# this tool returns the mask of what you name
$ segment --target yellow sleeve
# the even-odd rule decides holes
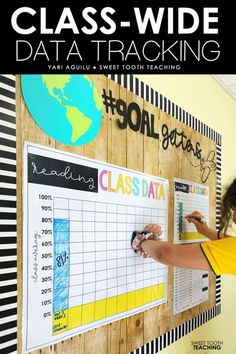
[[[236,237],[228,237],[222,239],[211,241],[205,242],[200,244],[203,251],[212,268],[216,275],[227,274],[232,274],[236,275]]]

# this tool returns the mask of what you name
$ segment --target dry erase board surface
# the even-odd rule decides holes
[[[67,146],[59,143],[45,134],[36,124],[28,112],[22,97],[19,78],[17,78],[17,214],[18,240],[18,317],[18,333],[22,333],[22,323],[21,319],[22,309],[22,267],[24,262],[23,255],[23,222],[24,218],[23,199],[23,187],[24,143],[27,141],[68,153],[105,162],[146,174],[167,179],[169,183],[168,240],[173,241],[174,229],[174,178],[182,179],[209,186],[209,223],[211,227],[215,227],[216,216],[215,212],[216,200],[216,173],[215,169],[216,159],[216,143],[211,139],[197,132],[199,126],[192,128],[181,122],[167,113],[165,107],[161,109],[144,99],[144,91],[145,85],[141,86],[141,92],[134,93],[104,76],[90,76],[101,96],[103,102],[103,114],[101,128],[96,138],[86,145],[80,146]],[[86,332],[36,352],[45,354],[54,353],[60,353],[73,354],[79,350],[79,354],[128,353],[198,315],[203,312],[215,306],[215,278],[214,274],[209,274],[209,299],[201,304],[175,315],[173,313],[173,290],[174,274],[171,266],[168,271],[167,297],[168,302],[129,316],[125,318]],[[107,96],[115,99],[116,105],[111,107],[107,103]],[[21,351],[22,345],[22,337],[18,335],[18,350]],[[152,95],[156,96],[154,92],[150,91]],[[38,184],[41,189],[43,184]]]

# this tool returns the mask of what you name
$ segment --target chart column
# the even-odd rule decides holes
[[[60,203],[60,198],[54,198],[54,208],[53,231],[54,244],[53,275],[53,336],[68,330],[68,318],[69,296],[69,287],[70,265],[69,257],[70,253],[70,222],[68,216],[68,210],[64,209],[57,208]],[[65,204],[66,200],[64,199],[63,203],[65,209]],[[59,219],[58,215],[56,214],[61,214]]]

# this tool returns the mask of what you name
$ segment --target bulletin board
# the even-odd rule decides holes
[[[94,83],[101,97],[103,104],[102,125],[97,137],[88,144],[81,146],[70,146],[59,143],[44,133],[33,120],[25,104],[21,91],[20,78],[16,76],[16,85],[13,77],[2,77],[3,88],[8,92],[16,91],[16,139],[12,138],[14,127],[9,128],[9,116],[14,118],[15,105],[12,101],[10,109],[5,105],[0,117],[6,126],[1,133],[1,145],[15,149],[9,142],[16,141],[17,157],[16,161],[17,175],[17,252],[18,256],[17,294],[18,310],[17,321],[18,337],[5,339],[6,347],[16,350],[16,343],[19,353],[23,350],[22,341],[22,321],[23,281],[22,277],[23,257],[23,231],[25,218],[23,204],[24,165],[26,146],[38,152],[45,148],[49,155],[61,153],[74,159],[74,155],[78,155],[78,161],[89,159],[92,168],[94,163],[110,164],[115,168],[150,177],[157,181],[161,179],[168,181],[169,194],[167,219],[168,241],[174,241],[174,180],[179,179],[206,186],[209,190],[209,223],[211,227],[217,227],[220,215],[221,139],[219,134],[145,84],[134,77],[125,75],[97,76],[88,76]],[[96,353],[138,353],[148,348],[150,353],[154,353],[172,343],[220,313],[220,277],[215,277],[211,272],[207,277],[207,299],[190,308],[174,314],[174,284],[176,280],[175,268],[169,267],[166,288],[166,296],[167,300],[125,315],[121,318],[115,318],[109,323],[105,323],[95,328],[86,328],[81,334],[44,348],[42,353],[75,353],[79,350],[79,354]],[[3,160],[0,170],[14,172],[9,161]],[[4,207],[13,207],[5,200],[13,200],[2,197]],[[8,226],[3,229],[7,232],[14,232],[12,226]],[[17,275],[6,275],[6,283]],[[12,244],[16,241],[16,235],[10,235]],[[10,322],[10,313],[6,313],[6,322]],[[14,160],[14,155],[2,157]],[[73,198],[67,197],[68,206]],[[59,197],[56,201],[60,207],[61,201]],[[15,293],[11,302],[16,303]],[[46,159],[47,154],[40,154]],[[6,297],[11,295],[8,290]],[[9,250],[14,248],[5,246]],[[13,84],[9,84],[10,79]]]

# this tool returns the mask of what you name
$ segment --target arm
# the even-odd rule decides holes
[[[168,265],[184,268],[203,270],[210,271],[211,269],[209,264],[199,244],[177,245],[167,242],[151,240],[145,240],[141,245],[143,251],[151,256],[152,258],[161,263]]]

